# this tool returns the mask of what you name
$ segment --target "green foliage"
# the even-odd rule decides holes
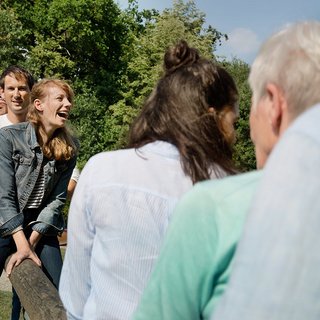
[[[170,46],[176,44],[179,40],[183,39],[187,40],[190,44],[198,48],[202,55],[214,59],[213,50],[216,44],[224,35],[220,33],[211,27],[207,28],[204,27],[205,19],[205,14],[197,9],[193,0],[186,3],[180,0],[173,3],[173,8],[166,9],[160,14],[157,12],[148,12],[143,32],[139,28],[139,33],[135,34],[133,45],[131,49],[131,58],[128,63],[128,67],[122,79],[122,98],[114,105],[118,110],[123,109],[129,112],[128,117],[138,112],[147,96],[149,95],[162,73],[162,65],[164,52]],[[122,138],[126,130],[126,127],[121,132]],[[135,6],[133,10],[138,10]]]
[[[10,292],[4,291],[0,291],[0,319],[10,319],[11,317],[11,311],[12,297],[12,293]]]
[[[23,43],[27,33],[22,24],[18,19],[14,11],[10,8],[6,9],[0,7],[0,68],[3,69],[9,65],[17,62],[15,61],[23,60],[25,55],[27,54],[27,50],[20,45]]]
[[[80,94],[76,94],[75,103],[75,108],[73,108],[70,120],[81,142],[81,146],[78,166],[82,167],[89,158],[91,156],[106,149],[105,134],[104,126],[105,118],[108,106],[98,98],[95,92],[88,89],[82,88],[83,92]]]
[[[207,28],[204,27],[205,15],[196,8],[194,1],[183,2],[182,0],[174,1],[173,8],[167,9],[161,14],[157,14],[146,24],[145,31],[136,38],[136,44],[133,49],[132,59],[129,61],[127,72],[123,81],[124,87],[122,94],[122,99],[115,105],[118,110],[129,111],[133,114],[139,110],[143,102],[151,92],[158,78],[161,76],[163,55],[166,48],[174,44],[181,39],[185,39],[193,46],[197,47],[202,54],[208,58],[215,59],[213,54],[214,50],[222,38],[227,36],[219,32],[210,26]],[[239,168],[244,171],[255,170],[255,158],[253,145],[250,140],[249,117],[251,98],[251,92],[248,85],[247,80],[249,72],[249,66],[245,63],[236,59],[230,62],[224,61],[220,62],[235,78],[239,92],[240,100],[239,104],[240,114],[236,127],[237,133],[237,142],[234,148],[234,160]],[[125,126],[119,134],[123,137],[127,127]],[[115,142],[115,146],[121,146],[123,143],[118,144]],[[116,137],[119,131],[116,131],[116,134],[111,136]],[[115,127],[111,126],[110,129]]]
[[[124,67],[119,59],[122,54],[122,48],[126,41],[127,25],[123,23],[121,11],[113,0],[53,0],[49,2],[42,0],[38,0],[35,4],[34,26],[37,31],[35,49],[33,56],[30,60],[41,70],[40,76],[60,75],[75,82],[80,81],[85,81],[96,88],[101,96],[108,95],[109,99],[117,93],[113,88],[117,81],[116,74]],[[39,65],[33,62],[41,61],[42,57],[36,54],[43,54],[43,49],[47,46],[51,47],[46,51],[48,59],[45,64]],[[55,53],[55,57],[50,56],[50,51]]]
[[[181,39],[187,40],[189,44],[198,48],[201,54],[215,60],[214,51],[226,36],[211,26],[205,27],[205,14],[197,9],[194,1],[174,0],[172,8],[165,9],[161,14],[156,10],[139,10],[138,0],[129,0],[129,7],[121,12],[114,0],[34,0],[30,1],[12,0],[0,0],[0,64],[1,70],[11,64],[20,64],[29,69],[37,78],[48,77],[59,77],[70,81],[76,93],[75,106],[72,112],[71,122],[80,139],[81,147],[78,164],[81,168],[92,155],[105,150],[111,150],[125,146],[127,133],[132,120],[139,111],[145,99],[151,92],[162,71],[162,61],[165,49]],[[240,61],[236,60],[230,62],[221,62],[235,76],[240,94],[240,119],[237,125],[238,141],[235,147],[235,162],[245,170],[252,170],[255,166],[253,149],[249,135],[248,119],[250,103],[250,91],[247,84],[249,67]]]
[[[107,145],[106,149],[110,150],[122,148],[127,144],[127,134],[129,130],[130,125],[137,114],[138,110],[124,104],[120,100],[120,102],[108,108],[107,114],[105,118],[105,134]]]
[[[27,63],[29,70],[33,72],[34,76],[38,78],[49,77],[55,77],[68,78],[66,75],[72,71],[75,67],[75,62],[64,56],[61,52],[63,49],[60,47],[58,39],[48,38],[41,34],[35,33],[37,40],[37,45],[30,49],[30,55]]]
[[[237,137],[237,141],[234,147],[234,155],[233,157],[236,164],[241,170],[246,171],[254,170],[256,166],[254,147],[251,141],[250,136],[249,118],[251,102],[251,91],[247,79],[250,71],[249,66],[245,62],[235,59],[232,62],[223,61],[222,64],[230,73],[234,78],[236,82],[239,93],[240,100],[239,103],[239,119],[236,124]]]
[[[71,119],[76,132],[78,132],[81,143],[81,147],[79,160],[82,165],[95,153],[111,148],[117,144],[116,133],[122,134],[118,127],[122,125],[117,118],[116,122],[108,121],[107,116],[113,116],[115,110],[108,111],[108,107],[116,103],[121,96],[120,90],[124,73],[126,72],[128,61],[132,59],[130,47],[136,33],[143,28],[126,12],[122,12],[113,0],[38,0],[34,1],[2,0],[0,6],[0,41],[3,45],[0,49],[1,67],[5,68],[10,64],[20,64],[29,69],[37,78],[50,77],[58,77],[70,81],[76,93],[76,104]],[[115,128],[109,127],[114,122]],[[124,128],[128,126],[124,121]]]
[[[57,76],[70,80],[75,83],[85,81],[100,90],[102,95],[108,94],[109,97],[116,97],[117,91],[115,85],[118,79],[117,75],[125,66],[120,58],[123,52],[123,46],[127,45],[128,26],[122,12],[113,0],[57,0],[13,1],[3,0],[0,7],[5,19],[0,20],[6,35],[14,39],[19,46],[18,49],[25,54],[16,57],[9,62],[24,64],[38,77],[50,77]],[[4,48],[0,48],[0,57],[7,54],[1,52]],[[10,45],[11,50],[17,49],[17,46]],[[22,33],[18,39],[18,32]],[[18,42],[24,36],[22,41]]]

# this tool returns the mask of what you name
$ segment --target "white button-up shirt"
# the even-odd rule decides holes
[[[158,141],[146,145],[138,150],[130,149],[101,153],[90,159],[82,172],[70,206],[68,225],[68,244],[60,282],[60,295],[67,310],[69,319],[129,319],[137,305],[159,252],[165,232],[176,204],[182,195],[192,187],[192,180],[183,172],[180,162],[179,152],[172,144]]]

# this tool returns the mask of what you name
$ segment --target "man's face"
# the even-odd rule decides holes
[[[7,107],[6,103],[4,99],[4,95],[3,90],[0,86],[0,115],[6,114],[7,112]]]
[[[16,115],[22,115],[27,113],[27,109],[30,101],[30,90],[28,86],[27,81],[25,78],[16,79],[14,75],[7,75],[4,79],[4,97],[7,105],[8,113],[12,113]]]
[[[257,163],[257,168],[260,169],[264,167],[266,161],[276,142],[276,139],[274,134],[270,123],[269,112],[270,108],[269,101],[267,97],[262,97],[255,107],[252,103],[250,115],[250,132],[251,138],[255,146],[256,159]]]

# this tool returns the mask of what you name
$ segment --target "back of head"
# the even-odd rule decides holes
[[[17,80],[24,79],[26,82],[30,90],[30,92],[35,82],[34,78],[33,77],[30,72],[23,68],[23,67],[15,65],[11,65],[3,71],[0,77],[0,85],[4,90],[4,84],[5,86],[4,80],[6,76],[14,76]]]
[[[259,53],[252,66],[249,78],[250,85],[252,89],[254,105],[265,95],[265,88],[268,83],[272,83],[278,86],[283,92],[286,99],[287,99],[290,117],[293,119],[308,108],[312,106],[320,101],[320,22],[300,22],[286,27],[282,30],[274,35],[265,42],[261,48]]]
[[[222,134],[217,114],[228,105],[234,107],[238,97],[235,84],[231,76],[222,68],[207,59],[201,58],[197,50],[188,46],[185,41],[180,41],[177,45],[167,50],[164,56],[164,75],[160,80],[150,96],[146,101],[140,114],[132,125],[130,133],[129,146],[137,148],[147,143],[159,140],[166,141],[176,146],[180,153],[184,169],[194,182],[209,178],[210,170],[217,164],[229,172],[233,172],[231,161],[231,147]],[[209,112],[210,107],[214,108],[215,112]]]

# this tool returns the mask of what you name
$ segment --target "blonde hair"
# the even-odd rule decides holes
[[[42,99],[47,96],[49,87],[56,86],[64,90],[71,104],[73,104],[73,100],[74,94],[72,89],[68,83],[62,80],[56,79],[43,79],[34,85],[31,92],[31,102],[29,107],[29,111],[27,117],[28,121],[34,125],[37,135],[39,143],[42,149],[44,156],[50,159],[61,160],[69,160],[76,155],[78,147],[75,142],[75,139],[70,130],[67,126],[60,128],[56,129],[51,138],[45,143],[44,143],[40,133],[42,129],[40,116],[39,111],[35,107],[33,102],[37,99]]]

